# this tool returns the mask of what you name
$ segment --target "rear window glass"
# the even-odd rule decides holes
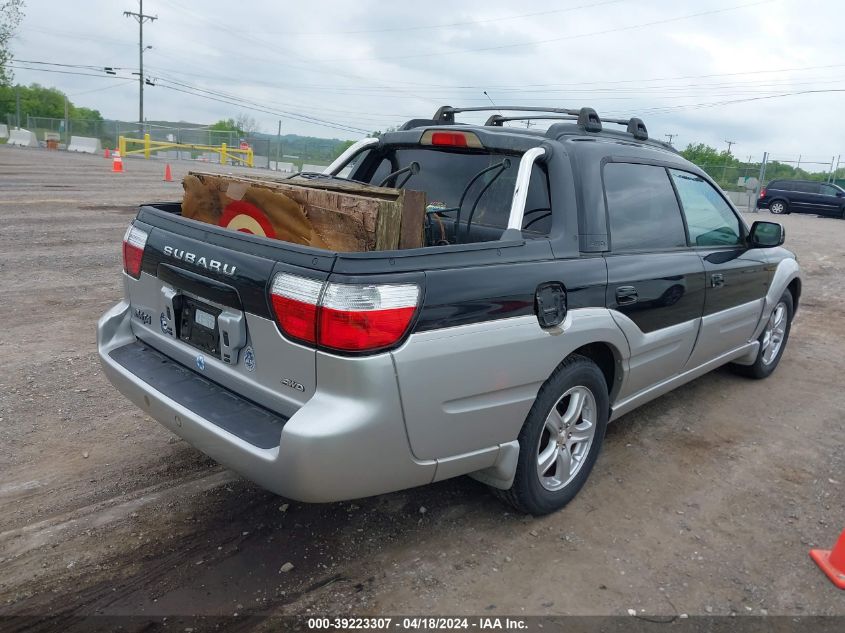
[[[425,192],[427,206],[430,211],[442,209],[451,218],[455,218],[457,208],[461,202],[461,222],[463,226],[472,215],[472,225],[484,225],[503,229],[507,226],[519,163],[520,156],[494,153],[473,153],[414,148],[394,148],[386,151],[374,173],[368,178],[357,172],[354,177],[374,185],[397,186]],[[535,165],[532,173],[525,210],[523,228],[535,232],[547,233],[551,225],[550,197],[547,176],[542,167]],[[419,166],[419,172],[410,176],[406,173],[390,178],[391,173],[410,166],[415,161]]]
[[[609,163],[604,167],[603,174],[610,228],[612,251],[621,251],[683,247],[687,245],[686,234],[677,200],[665,168],[639,164]]]
[[[815,183],[803,182],[794,182],[792,190],[803,193],[819,193],[819,184]]]

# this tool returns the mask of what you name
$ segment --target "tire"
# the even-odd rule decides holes
[[[783,200],[777,199],[779,200],[773,200],[769,205],[769,209],[772,214],[780,215],[789,213],[789,206],[787,202]]]
[[[608,388],[603,374],[596,364],[584,356],[572,355],[559,366],[541,387],[518,437],[520,449],[516,474],[511,488],[507,490],[496,490],[497,495],[520,512],[535,515],[544,515],[560,509],[573,499],[586,481],[597,459],[605,433],[609,411]],[[538,462],[541,455],[548,466],[544,471]],[[556,439],[550,431],[552,426],[559,430]],[[566,466],[570,468],[566,477],[559,475]]]
[[[738,374],[757,379],[764,379],[773,373],[777,367],[787,345],[794,311],[792,294],[787,289],[775,306],[765,328],[758,339],[760,343],[757,357],[752,365],[744,365],[732,364],[731,368]],[[782,322],[778,321],[778,314],[781,314]],[[779,333],[779,337],[775,336]]]

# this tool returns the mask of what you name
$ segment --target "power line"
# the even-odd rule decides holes
[[[360,134],[368,134],[369,130],[359,128],[295,113],[270,109],[261,105],[216,93],[193,87],[186,89],[164,84],[156,84],[162,88],[172,90],[246,109],[291,119],[302,122]]]
[[[62,74],[113,79],[130,79],[127,77],[121,77],[116,75],[106,74],[83,73],[79,72],[40,68],[27,67],[10,64],[9,67],[10,67],[22,70],[29,70],[37,72],[42,72]]]
[[[116,85],[111,85],[69,94],[66,96],[71,97],[77,97],[75,96],[101,91],[108,90],[125,86],[135,79],[124,79],[124,81]]]

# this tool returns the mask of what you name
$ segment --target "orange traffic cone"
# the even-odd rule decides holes
[[[121,156],[119,151],[113,151],[113,159],[112,172],[116,172],[121,173],[123,172],[123,164]]]
[[[810,556],[833,583],[836,586],[841,589],[845,589],[845,532],[843,530],[832,550],[828,550],[814,549],[809,552]]]
[[[167,182],[171,182],[173,181],[170,164],[166,164],[164,175],[164,181]]]
[[[104,158],[108,159],[109,157],[110,159],[110,150],[109,148],[105,148],[104,151]]]

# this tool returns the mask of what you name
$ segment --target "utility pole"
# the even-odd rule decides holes
[[[759,197],[761,190],[764,186],[767,164],[769,157],[768,152],[764,152],[760,165],[758,181],[755,191],[755,200],[751,210],[754,214],[759,212],[756,205],[756,201]],[[752,204],[750,200],[748,204]]]
[[[20,87],[18,84],[16,87],[16,124],[17,128],[20,128],[21,119],[20,98]]]
[[[279,120],[278,123],[277,137],[276,158],[276,164],[277,162],[276,170],[278,171],[280,168],[279,162],[280,164],[281,144],[281,120]]]
[[[664,136],[668,138],[668,143],[671,145],[674,138],[678,136],[677,132],[672,134],[664,134]]]
[[[731,155],[730,151],[732,145],[736,143],[735,141],[725,140],[728,146],[727,149],[726,159],[723,170],[723,176],[722,180],[725,181],[727,168],[729,160]]]
[[[68,99],[65,95],[64,102],[65,130],[65,139],[66,147],[70,147],[70,135],[69,116],[69,112]]]
[[[144,118],[144,114],[143,110],[144,102],[143,93],[145,81],[143,67],[143,55],[145,50],[153,47],[150,46],[144,47],[143,42],[143,24],[148,21],[151,22],[157,19],[157,16],[145,15],[143,12],[143,0],[139,0],[139,12],[123,11],[124,17],[133,17],[139,24],[139,122],[143,132]]]

